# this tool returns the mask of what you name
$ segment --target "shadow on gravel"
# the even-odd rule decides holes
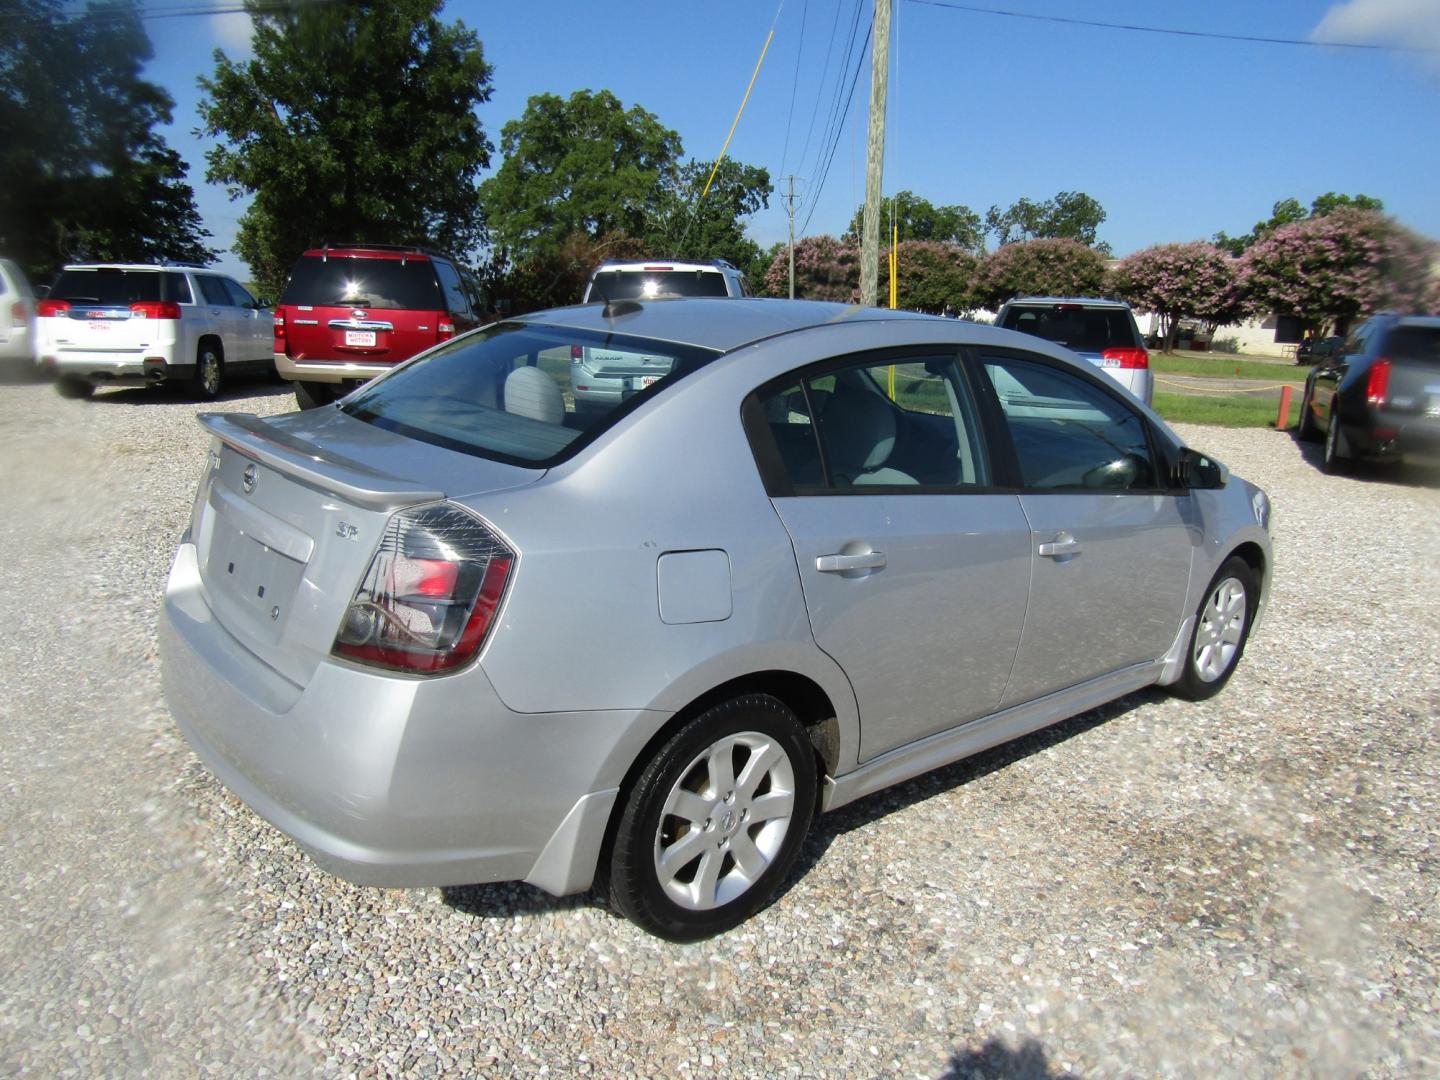
[[[963,785],[1065,741],[1145,703],[1165,698],[1165,692],[1153,687],[1130,694],[1078,716],[874,794],[814,819],[793,871],[775,892],[770,904],[777,902],[818,863],[835,838],[934,796]],[[478,918],[505,918],[523,914],[572,909],[581,906],[606,909],[610,906],[594,890],[560,899],[522,882],[441,888],[442,902],[459,912]],[[944,1076],[985,1076],[993,1074],[960,1072]]]
[[[1052,1068],[1042,1045],[1036,1040],[1027,1038],[1018,1048],[1012,1048],[999,1038],[992,1038],[978,1049],[965,1051],[954,1054],[936,1080],[1078,1080],[1078,1075],[1064,1068]]]
[[[163,402],[171,403],[188,401],[200,407],[212,407],[233,400],[257,397],[293,397],[293,388],[289,382],[278,382],[264,373],[253,375],[241,375],[227,376],[222,393],[211,402],[198,402],[193,399],[183,384],[163,384],[158,386],[126,387],[109,389],[99,388],[89,402],[96,405],[121,405],[142,406]]]
[[[1408,487],[1440,487],[1440,467],[1416,464],[1412,462],[1391,463],[1364,461],[1349,461],[1343,474],[1346,478],[1370,482],[1385,483]],[[1323,472],[1323,443],[1302,440],[1295,430],[1291,434],[1304,460],[1318,472]]]
[[[49,378],[37,368],[29,360],[8,360],[0,362],[0,386],[31,385],[47,382]]]

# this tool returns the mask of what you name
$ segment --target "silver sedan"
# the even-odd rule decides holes
[[[363,884],[442,885],[522,879],[558,895],[597,887],[619,910],[653,933],[684,941],[728,930],[765,905],[792,866],[813,815],[1155,683],[1194,699],[1216,694],[1232,675],[1264,607],[1272,561],[1266,494],[1181,442],[1155,414],[1065,350],[1034,337],[952,320],[807,302],[706,299],[627,301],[547,312],[496,324],[442,344],[332,406],[278,418],[209,414],[210,460],[170,573],[161,625],[166,699],[192,746],[224,783],[331,871]],[[597,349],[664,359],[604,409],[576,411],[571,358]]]

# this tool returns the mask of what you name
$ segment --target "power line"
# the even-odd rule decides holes
[[[799,74],[803,55],[805,30],[808,19],[808,0],[804,0],[800,29],[796,54],[795,70],[792,83],[792,92],[782,153],[782,159],[780,173],[784,174],[788,156],[788,150],[799,82]]]
[[[1216,40],[1321,48],[1340,48],[1373,51],[1431,53],[1440,53],[1440,49],[1424,46],[1374,44],[1370,43],[1327,41],[1235,34],[1108,22],[1063,16],[1039,14],[953,3],[948,0],[908,0],[914,3],[971,13],[1105,29]]]
[[[832,22],[832,28],[820,79],[818,83],[811,115],[804,143],[799,159],[799,164],[803,165],[808,156],[808,151],[818,113],[819,104],[823,96],[824,87],[829,71],[831,57],[834,49],[835,39],[840,23],[840,14],[838,4]]]
[[[829,154],[814,190],[814,198],[801,233],[806,232],[815,210],[843,131],[859,74],[869,45],[873,28],[873,23],[867,30],[851,80],[850,87],[845,99],[844,112],[840,119]]]
[[[864,0],[856,0],[854,7],[849,34],[845,43],[843,57],[837,66],[833,100],[828,111],[826,126],[817,148],[817,154],[811,174],[818,176],[825,170],[824,162],[832,154],[841,136],[844,122],[842,112],[848,112],[848,100],[846,86],[846,73],[854,56]],[[863,46],[861,56],[856,62],[857,66],[863,58]],[[850,94],[854,84],[852,79]]]

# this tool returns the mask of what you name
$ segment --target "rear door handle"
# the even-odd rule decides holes
[[[832,554],[816,556],[816,571],[830,573],[883,568],[887,561],[884,552],[868,552],[860,554]]]
[[[1054,542],[1041,543],[1038,547],[1038,554],[1043,557],[1056,558],[1080,554],[1082,550],[1082,545],[1070,535],[1062,533]]]

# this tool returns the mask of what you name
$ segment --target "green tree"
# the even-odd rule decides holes
[[[141,69],[154,53],[133,2],[122,0],[90,5],[85,16],[67,17],[56,0],[40,0],[24,5],[7,2],[0,46],[0,249],[21,263],[33,280],[46,280],[65,261],[78,259],[144,261],[167,258],[206,262],[212,257],[189,184],[185,183],[186,165],[154,129],[171,121],[173,101],[162,88],[141,78]]]
[[[241,219],[235,249],[268,291],[277,289],[303,249],[325,241],[429,242],[463,256],[485,239],[476,177],[489,163],[492,147],[474,110],[491,97],[491,71],[476,35],[462,24],[440,22],[441,0],[353,0],[344,3],[279,6],[260,0],[245,0],[255,29],[252,61],[233,62],[217,49],[213,78],[199,80],[207,95],[200,107],[204,133],[223,141],[207,153],[209,181],[226,185],[233,199],[252,193],[253,201]]]
[[[986,232],[994,235],[998,246],[1034,239],[1069,239],[1109,254],[1109,245],[1097,244],[1097,231],[1107,215],[1099,202],[1085,193],[1061,191],[1053,198],[1038,203],[1023,197],[1002,212],[998,206],[991,206],[985,219]]]
[[[1044,296],[1095,296],[1103,292],[1106,276],[1105,259],[1099,252],[1076,240],[1051,238],[1010,243],[987,255],[981,263],[977,277],[976,298],[980,305],[995,310],[1012,297],[1029,295]]]
[[[708,191],[701,197],[713,165],[693,160],[676,169],[674,180],[661,185],[655,209],[641,234],[650,255],[693,260],[725,259],[744,271],[755,267],[762,258],[761,248],[745,235],[743,219],[767,207],[772,188],[767,169],[746,165],[727,158],[722,162]]]
[[[900,240],[939,241],[949,243],[976,254],[983,253],[985,228],[979,215],[964,205],[935,206],[925,199],[907,190],[897,193],[882,206],[882,248],[888,244],[890,223],[898,224]],[[843,238],[848,243],[859,246],[861,239],[864,205],[858,208]]]
[[[663,126],[655,116],[636,105],[627,111],[612,92],[581,90],[564,99],[548,93],[531,97],[521,118],[507,122],[501,130],[502,166],[480,187],[494,243],[518,263],[557,250],[576,232],[595,240],[616,233],[640,238],[647,232],[667,191],[675,191],[682,148],[679,134]]]
[[[897,302],[899,308],[938,314],[969,312],[978,306],[975,295],[980,260],[972,253],[954,243],[918,240],[901,240],[897,250]],[[879,292],[882,299],[888,297],[890,277],[888,259],[883,261],[880,269]]]
[[[1321,217],[1340,209],[1351,209],[1380,212],[1384,209],[1382,200],[1364,194],[1350,195],[1329,192],[1314,199],[1308,212],[1296,198],[1285,198],[1273,204],[1271,217],[1254,225],[1250,233],[1232,238],[1222,231],[1215,235],[1214,242],[1216,246],[1235,256],[1241,255],[1258,240],[1284,226],[1313,217]]]

